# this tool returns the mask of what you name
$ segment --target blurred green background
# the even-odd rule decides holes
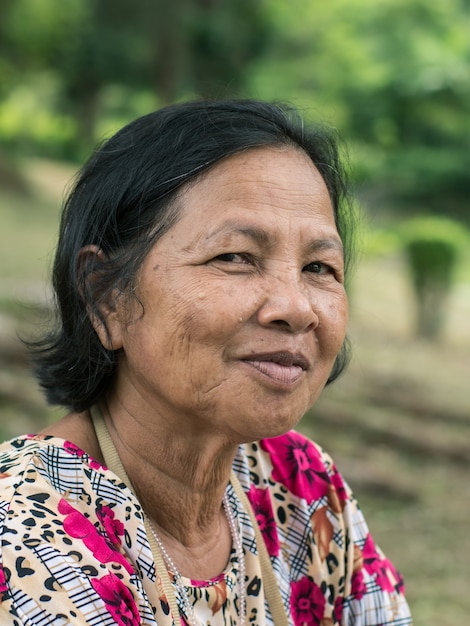
[[[323,3],[300,0],[132,0],[1,0],[0,15],[0,439],[39,429],[62,413],[46,407],[29,372],[27,357],[17,336],[39,334],[50,303],[48,277],[62,199],[76,172],[95,144],[132,119],[165,104],[195,97],[251,97],[293,102],[309,120],[321,120],[337,128],[346,142],[353,187],[362,211],[360,255],[350,287],[351,311],[350,335],[355,355],[350,368],[303,420],[300,427],[330,451],[357,494],[376,539],[404,574],[416,626],[448,626],[467,623],[470,607],[470,548],[468,538],[470,503],[470,426],[468,382],[470,371],[470,0],[332,0]]]

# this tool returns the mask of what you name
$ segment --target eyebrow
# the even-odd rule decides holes
[[[343,254],[344,250],[343,245],[340,238],[326,238],[312,241],[308,248],[312,252],[316,252],[324,250],[332,250],[337,251]]]
[[[222,234],[237,235],[241,235],[248,238],[265,247],[272,247],[275,243],[272,235],[262,228],[255,226],[246,226],[235,221],[228,221],[223,223],[220,227],[206,235],[206,242],[216,238]],[[316,252],[324,250],[332,250],[337,251],[343,254],[343,245],[340,238],[330,237],[318,239],[311,241],[307,248],[311,252]]]

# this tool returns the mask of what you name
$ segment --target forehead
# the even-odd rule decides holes
[[[229,175],[234,171],[252,170],[252,168],[261,169],[268,163],[272,168],[275,164],[281,168],[289,169],[295,164],[302,164],[321,176],[310,157],[304,150],[297,146],[283,145],[277,146],[269,146],[251,147],[224,158],[217,162],[195,179],[196,183],[213,176],[217,176]]]
[[[209,205],[214,198],[228,204],[232,202],[239,205],[240,210],[246,203],[253,205],[264,200],[278,204],[285,201],[286,207],[296,205],[307,210],[319,204],[327,205],[332,212],[333,209],[326,184],[320,173],[308,155],[299,148],[288,146],[268,147],[252,148],[223,159],[183,188],[180,197],[183,206],[190,210],[202,199]]]
[[[223,160],[183,189],[178,198],[177,220],[156,245],[162,253],[169,243],[171,248],[189,252],[212,243],[234,243],[234,237],[247,237],[266,247],[291,244],[309,248],[318,240],[334,241],[337,248],[341,248],[341,242],[336,226],[331,200],[324,180],[308,156],[300,149],[290,148],[263,148],[251,149]]]

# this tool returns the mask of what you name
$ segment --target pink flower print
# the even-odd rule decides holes
[[[9,590],[7,581],[6,579],[4,570],[2,565],[0,563],[0,603],[7,598],[9,594],[8,595]]]
[[[353,598],[357,600],[361,600],[366,592],[366,585],[365,585],[363,572],[364,571],[360,570],[353,573],[351,580],[351,594]]]
[[[63,446],[65,450],[71,454],[78,456],[80,458],[82,458],[84,454],[84,451],[75,444],[69,440],[65,441]]]
[[[65,450],[71,454],[81,458],[86,455],[85,451],[80,448],[75,444],[69,441],[65,441],[63,446]],[[91,468],[96,469],[106,469],[106,467],[91,457],[91,456],[87,455],[88,457],[88,464]]]
[[[72,507],[63,497],[59,502],[58,509],[59,513],[65,515],[63,526],[68,535],[74,538],[81,539],[86,547],[90,550],[95,558],[101,563],[108,563],[110,562],[119,563],[125,568],[128,573],[133,574],[133,568],[120,552],[110,545],[91,522],[90,520],[77,510]]]
[[[291,597],[290,601],[291,613],[295,626],[318,626],[324,616],[325,602],[325,598],[319,586],[309,577],[305,576],[299,580],[291,583]]]
[[[337,470],[334,465],[334,471],[331,477],[331,481],[335,488],[341,500],[347,500],[348,496],[345,487],[342,477]]]
[[[377,585],[387,592],[392,592],[396,590],[403,591],[403,581],[400,575],[389,560],[384,557],[382,553],[378,551],[370,534],[367,537],[363,550],[364,566],[365,570],[374,578]]]
[[[141,622],[140,616],[132,594],[122,581],[114,574],[111,573],[99,579],[95,578],[91,580],[92,586],[105,603],[106,607],[118,626],[138,626]]]
[[[276,525],[273,512],[271,500],[269,493],[267,489],[261,489],[257,488],[252,485],[248,493],[248,497],[251,503],[257,522],[262,534],[267,549],[270,556],[277,556],[279,553],[279,542]]]
[[[103,527],[110,544],[118,548],[121,546],[121,542],[120,538],[124,533],[124,524],[119,520],[115,519],[115,512],[109,507],[103,506],[96,510],[98,519]]]
[[[307,439],[298,433],[293,431],[277,437],[260,441],[261,448],[269,453],[273,467],[272,478],[285,485],[290,492],[297,496],[305,499],[310,503],[314,500],[328,495],[331,485],[330,479],[316,447]]]
[[[351,580],[351,595],[357,600],[361,600],[364,595],[366,591],[366,587],[364,581],[363,569],[364,563],[364,559],[363,554],[358,545],[354,545],[354,551],[353,572]]]
[[[341,624],[342,620],[344,605],[344,597],[340,596],[336,598],[334,606],[334,612],[333,616],[335,621],[335,623]]]

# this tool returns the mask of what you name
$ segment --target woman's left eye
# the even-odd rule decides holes
[[[304,266],[303,271],[305,271],[317,274],[322,274],[333,273],[334,271],[332,267],[328,265],[321,262],[313,262]]]

